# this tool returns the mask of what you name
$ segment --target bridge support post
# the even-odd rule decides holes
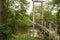
[[[51,22],[49,25],[49,30],[51,30]],[[49,40],[51,40],[51,37],[49,32]]]
[[[34,34],[35,24],[34,25],[35,22],[35,18],[34,7],[34,1],[33,3],[33,36],[34,38]],[[33,1],[34,0],[32,0],[32,1]]]

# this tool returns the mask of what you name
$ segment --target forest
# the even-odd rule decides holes
[[[60,0],[0,0],[0,40],[60,40]],[[30,13],[29,11],[30,9]]]

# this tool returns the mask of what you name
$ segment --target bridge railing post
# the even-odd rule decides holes
[[[51,26],[52,26],[50,22],[49,26],[49,30],[51,30]],[[51,40],[50,31],[49,33],[49,40]]]

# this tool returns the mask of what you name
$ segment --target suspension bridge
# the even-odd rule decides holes
[[[60,37],[57,33],[57,26],[59,26],[51,21],[50,22],[49,20],[47,24],[46,21],[42,20],[45,18],[42,17],[44,17],[43,13],[44,15],[43,10],[43,3],[44,1],[35,0],[31,0],[33,1],[33,20],[31,20],[29,21],[33,23],[33,35],[34,37],[34,32],[35,24],[39,26],[38,28],[42,30],[41,32],[44,32],[42,33],[44,37],[45,33],[47,33],[49,36],[48,35],[49,39],[49,40],[60,40]],[[42,10],[41,8],[41,13],[42,21],[39,23],[35,22],[35,12],[37,11],[34,11],[34,5],[35,7],[34,3],[37,3],[40,2],[41,4]],[[48,24],[48,27],[46,27],[47,25]],[[54,25],[54,29],[53,26],[52,25]],[[39,4],[37,4],[37,5],[38,5]],[[52,38],[53,39],[51,39],[51,38]]]

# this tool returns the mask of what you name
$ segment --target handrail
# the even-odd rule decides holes
[[[33,24],[38,24],[36,25],[41,26],[39,27],[43,30],[45,30],[43,31],[47,33],[48,31],[48,35],[50,32],[50,35],[58,39],[60,39],[60,36],[58,35],[57,34],[54,30],[52,31],[47,28],[46,27],[41,25],[37,23],[35,23]],[[29,21],[33,23],[33,21],[32,22],[31,20]]]

